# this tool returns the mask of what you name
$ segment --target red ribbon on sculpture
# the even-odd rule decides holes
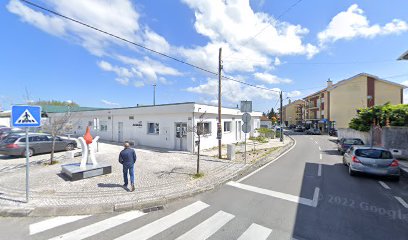
[[[86,144],[88,144],[88,145],[92,143],[93,139],[92,135],[90,134],[90,130],[89,125],[86,130],[86,132],[84,136],[84,141],[85,139]]]

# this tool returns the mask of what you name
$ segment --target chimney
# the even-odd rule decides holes
[[[327,82],[327,86],[328,88],[332,86],[333,84],[333,83],[330,78],[329,78]]]

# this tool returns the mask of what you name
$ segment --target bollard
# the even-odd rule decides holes
[[[235,158],[235,145],[233,144],[228,144],[227,147],[227,159],[230,160],[234,160]]]

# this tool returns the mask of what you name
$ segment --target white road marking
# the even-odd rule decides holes
[[[406,208],[408,208],[408,204],[400,197],[396,196],[393,196]]]
[[[127,222],[145,215],[145,213],[138,211],[130,211],[104,220],[87,226],[81,228],[65,234],[52,238],[52,240],[63,239],[68,239],[77,240],[84,239],[104,231]]]
[[[322,150],[320,146],[319,147],[320,152]]]
[[[322,154],[320,154],[320,160],[322,160]]]
[[[49,219],[37,223],[31,224],[29,226],[29,231],[30,235],[36,234],[62,225],[77,221],[90,216],[91,215],[81,215],[79,216],[62,216]]]
[[[122,236],[115,240],[123,240],[132,239],[145,240],[150,238],[160,233],[186,219],[192,216],[206,208],[210,206],[209,205],[200,201],[198,201],[174,212],[153,222],[146,225],[136,230]]]
[[[276,161],[285,155],[290,151],[296,146],[296,141],[297,140],[293,139],[294,141],[294,145],[289,149],[285,152],[283,153],[275,159],[261,167],[261,168],[258,169],[238,180],[235,182],[239,182],[238,183],[243,181],[248,178],[257,173],[268,166]]]
[[[315,140],[315,144],[318,144],[317,140],[316,142]]]
[[[320,177],[322,173],[322,166],[320,163],[318,166],[318,176]]]
[[[320,189],[321,188],[315,187],[313,198],[312,203],[313,201],[313,207],[317,207],[319,199],[319,195]]]
[[[272,231],[272,229],[267,228],[260,225],[256,224],[253,223],[237,240],[264,240],[268,238]]]
[[[381,185],[386,189],[391,189],[387,184],[381,181],[378,181],[380,184]]]
[[[210,237],[227,223],[235,217],[234,215],[221,211],[219,211],[211,217],[206,220],[189,231],[176,239],[179,240],[188,240],[192,239],[197,240],[204,240]]]
[[[275,191],[270,190],[244,184],[243,184],[236,182],[231,181],[226,184],[230,186],[231,186],[245,190],[261,194],[281,199],[293,202],[310,206],[314,207],[318,206],[314,202],[315,199],[312,200],[305,198]],[[317,192],[317,196],[316,201],[318,200],[318,190]],[[315,190],[315,195],[316,193],[316,189],[318,189],[317,187]]]

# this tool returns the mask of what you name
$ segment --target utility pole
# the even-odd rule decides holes
[[[155,101],[156,89],[156,83],[153,84],[154,89],[153,96],[153,105],[155,105]]]
[[[283,142],[283,123],[282,125],[283,121],[283,111],[282,104],[283,102],[282,91],[280,91],[280,142]]]
[[[222,156],[221,147],[222,147],[221,138],[222,138],[221,119],[221,78],[222,62],[221,58],[222,48],[219,48],[219,62],[218,75],[219,79],[218,90],[218,119],[217,130],[218,148],[218,156],[221,160]]]

